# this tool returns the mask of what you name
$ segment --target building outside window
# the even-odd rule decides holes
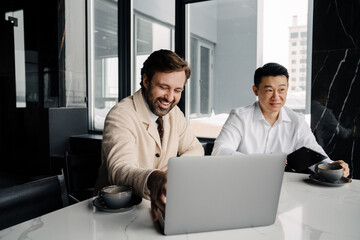
[[[298,38],[298,34],[299,36],[298,32],[294,32],[290,34],[290,38]]]
[[[289,62],[295,61],[296,59],[298,63],[294,66],[300,70],[296,72],[291,72],[291,77],[296,78],[296,81],[292,81],[290,90],[288,94],[288,105],[295,110],[300,112],[305,113],[306,93],[306,73],[307,69],[306,66],[307,52],[306,48],[307,44],[307,30],[306,19],[302,19],[303,24],[299,24],[299,16],[294,15],[292,20],[292,24],[289,28],[290,36],[294,33],[300,33],[300,38],[294,39],[290,37],[288,42],[298,42],[295,46],[291,44],[289,46],[289,52],[296,52],[296,54],[291,54],[289,57]]]

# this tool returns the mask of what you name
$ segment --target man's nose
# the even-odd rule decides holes
[[[276,91],[275,90],[273,94],[273,98],[276,98],[274,99],[279,98],[279,93]]]
[[[174,92],[171,90],[169,90],[167,94],[165,95],[165,99],[166,98],[168,102],[172,102],[174,99]]]

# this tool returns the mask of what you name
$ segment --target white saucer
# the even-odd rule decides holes
[[[130,211],[131,210],[142,201],[142,198],[138,196],[133,194],[132,200],[131,201],[128,206],[126,206],[122,208],[118,208],[116,209],[110,208],[107,206],[105,204],[99,196],[95,197],[92,203],[98,209],[102,211],[114,213],[118,213]]]
[[[319,178],[316,174],[313,174],[309,176],[310,179],[318,183],[323,185],[336,187],[343,186],[348,183],[350,183],[353,181],[349,178],[342,177],[339,181],[335,182],[329,182],[323,179]]]

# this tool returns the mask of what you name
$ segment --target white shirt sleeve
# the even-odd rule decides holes
[[[317,152],[327,157],[327,158],[320,162],[320,163],[327,162],[332,162],[332,161],[328,156],[321,146],[317,142],[315,137],[310,128],[306,123],[305,121],[302,121],[299,128],[298,135],[298,139],[296,147],[297,150],[303,146],[304,146]],[[313,165],[308,168],[314,172],[315,172],[316,167],[319,163]]]
[[[239,152],[237,152],[238,147],[240,144],[242,140],[242,134],[240,128],[241,125],[243,124],[241,120],[238,115],[235,114],[232,110],[228,118],[223,126],[221,131],[219,135],[215,141],[212,153],[212,155],[228,155],[243,154]]]

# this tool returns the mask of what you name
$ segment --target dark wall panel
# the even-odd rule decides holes
[[[311,114],[312,122],[312,129],[318,141],[323,147],[331,159],[336,160],[343,160],[347,162],[351,169],[351,173],[354,178],[360,179],[360,135],[359,131],[360,123],[360,99],[359,95],[360,87],[360,15],[360,1],[353,0],[347,1],[326,1],[314,0],[313,28],[313,44],[312,67],[312,110]]]

